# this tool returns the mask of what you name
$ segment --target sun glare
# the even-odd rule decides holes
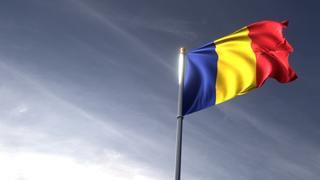
[[[0,179],[7,180],[16,180],[20,179],[27,180],[72,180],[126,180],[130,179],[135,180],[150,180],[152,179],[143,175],[138,171],[125,165],[117,168],[117,164],[110,164],[106,166],[99,164],[89,163],[81,161],[78,161],[72,158],[64,156],[46,154],[36,153],[6,153],[0,152],[0,167],[1,171],[0,175]]]
[[[182,78],[183,74],[183,70],[184,60],[184,54],[180,53],[179,55],[178,66],[179,70],[178,68],[178,81],[179,85],[181,84],[183,76]]]

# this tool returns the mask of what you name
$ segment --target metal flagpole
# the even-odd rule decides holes
[[[175,176],[175,180],[180,180],[181,172],[181,160],[182,142],[183,118],[184,118],[182,114],[183,100],[184,75],[185,67],[184,63],[185,53],[185,48],[180,48],[179,58],[178,62],[179,66],[179,81],[178,98],[178,102],[177,121],[176,148],[176,159]]]

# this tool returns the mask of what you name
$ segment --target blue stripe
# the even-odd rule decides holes
[[[186,66],[184,86],[183,99],[183,115],[189,114],[200,110],[206,108],[215,104],[216,96],[216,91],[215,87],[216,83],[217,67],[218,56],[215,50],[215,46],[213,42],[199,48],[195,49],[187,53]]]

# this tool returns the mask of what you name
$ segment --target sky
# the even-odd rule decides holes
[[[195,48],[228,34],[246,25],[261,20],[289,20],[289,27],[284,31],[288,40],[296,51],[290,55],[290,64],[295,70],[299,78],[290,84],[280,84],[270,78],[263,87],[224,103],[187,116],[184,121],[182,160],[182,179],[187,180],[257,180],[300,180],[304,179],[317,180],[320,175],[320,127],[318,66],[320,66],[318,47],[320,26],[318,22],[320,4],[316,1],[292,1],[266,0],[262,1],[244,0],[240,1],[232,0],[217,1],[213,0],[184,1],[118,0],[30,0],[26,1],[12,0],[1,0],[0,7],[0,179],[9,180],[68,180],[72,179],[83,180],[168,180],[174,178],[177,98],[178,83],[177,74],[178,48],[183,46],[188,49]]]

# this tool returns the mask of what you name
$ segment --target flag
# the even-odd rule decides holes
[[[231,34],[209,43],[199,48],[192,50],[186,54],[186,64],[183,97],[183,115],[189,114],[211,106],[216,105],[248,92],[253,89],[261,87],[270,76],[281,83],[287,83],[296,79],[296,74],[289,64],[288,59],[289,54],[293,52],[293,48],[285,38],[282,31],[288,26],[288,21],[279,22],[271,21],[261,21],[239,29]]]

